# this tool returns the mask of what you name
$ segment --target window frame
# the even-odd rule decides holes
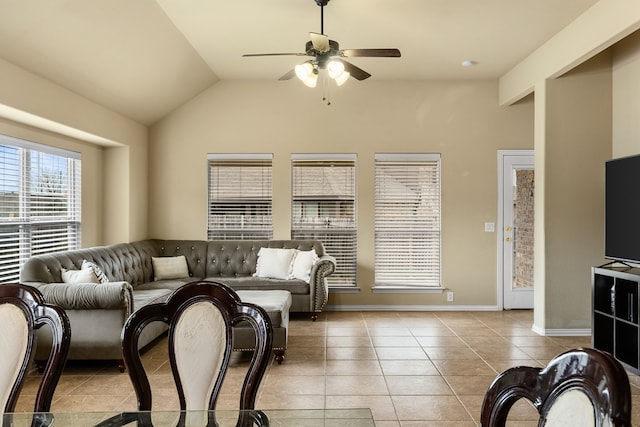
[[[81,153],[24,140],[5,135],[0,135],[0,146],[9,148],[1,148],[0,175],[4,194],[0,199],[0,234],[3,239],[3,244],[0,248],[0,281],[19,281],[19,273],[25,261],[32,256],[81,248],[82,212],[82,166]],[[33,185],[47,186],[48,191],[38,190]],[[9,151],[16,151],[9,159]],[[34,184],[34,178],[40,182]]]
[[[207,240],[269,240],[273,238],[273,154],[263,153],[246,154],[216,153],[208,153],[207,158]],[[215,178],[212,174],[216,165],[232,168],[241,168],[237,171],[240,178],[248,178],[244,181],[238,182],[228,182],[223,186],[215,186]],[[253,174],[241,173],[242,169],[253,170],[248,168],[254,168],[257,173],[262,174],[259,186],[250,185],[249,179]],[[214,228],[215,223],[229,223],[238,222],[239,227]],[[216,193],[224,195],[234,193],[234,198],[224,197],[213,199]],[[219,219],[212,213],[217,205],[221,214],[217,215]],[[223,219],[224,215],[240,217],[236,220],[231,218]],[[243,193],[242,189],[234,188],[236,185],[247,190]],[[230,168],[228,173],[234,172]]]
[[[291,157],[291,239],[316,239],[322,242],[328,254],[335,257],[337,261],[336,271],[326,279],[330,289],[357,289],[358,215],[357,186],[357,154],[301,154],[293,153]],[[338,165],[350,168],[350,188],[345,192],[333,191],[333,187],[328,190],[333,194],[322,194],[318,191],[323,188],[317,187],[313,193],[300,193],[299,189],[305,186],[299,179],[303,167],[329,167]],[[310,207],[313,203],[317,207],[315,216],[320,220],[315,224],[298,220],[298,210],[302,211],[305,206],[305,200]],[[331,183],[324,183],[321,187],[327,188]],[[323,221],[322,217],[321,212],[325,212]],[[335,243],[331,241],[332,237],[336,239]],[[326,214],[333,211],[333,216]],[[324,181],[328,181],[323,173]]]
[[[374,239],[375,243],[374,280],[373,291],[378,293],[389,292],[432,292],[441,293],[444,289],[442,285],[442,231],[441,212],[442,206],[441,157],[440,153],[404,153],[400,154],[376,153],[374,159],[374,179],[375,183],[374,208]],[[400,208],[407,209],[411,207],[418,215],[414,220],[400,211],[399,216],[391,222],[385,220],[398,206],[384,208],[385,203],[381,198],[392,196],[396,198],[404,191],[408,192],[410,185],[416,186],[435,185],[426,196],[421,195],[417,200],[426,197],[429,206],[420,213],[415,206],[415,201],[410,205],[404,200],[399,201]],[[426,240],[414,245],[414,260],[398,259],[392,260],[390,255],[404,250],[409,242],[420,232]],[[390,238],[383,237],[383,234],[397,236],[405,235],[402,245],[394,244]],[[401,175],[393,179],[395,183],[388,182],[390,177],[384,177],[385,171],[388,176],[390,172]],[[426,249],[437,246],[437,254],[424,254]],[[426,168],[427,174],[423,176],[416,175],[420,168]],[[428,221],[435,224],[436,228],[424,223]],[[382,187],[383,183],[389,189],[385,191]],[[393,184],[401,187],[392,189]],[[406,181],[401,184],[400,179]]]

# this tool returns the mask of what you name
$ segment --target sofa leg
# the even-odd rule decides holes
[[[119,360],[118,361],[118,368],[120,373],[124,373],[126,369],[126,367],[124,362],[125,361],[121,359]]]
[[[283,350],[274,350],[275,359],[276,361],[279,365],[283,363],[285,351]]]
[[[318,316],[318,314],[316,313],[312,313],[311,315],[311,319],[314,323],[317,320]]]

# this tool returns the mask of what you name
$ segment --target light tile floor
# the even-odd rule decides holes
[[[590,345],[590,337],[542,337],[531,331],[533,312],[520,310],[499,312],[327,312],[314,323],[306,316],[293,317],[290,323],[288,350],[283,365],[271,363],[264,378],[256,407],[263,409],[328,408],[371,408],[377,427],[477,426],[483,396],[490,383],[499,372],[516,365],[543,366],[554,356],[566,349]],[[55,393],[52,411],[90,411],[135,409],[135,397],[127,374],[120,374],[112,362],[76,363],[70,361]],[[171,409],[179,407],[167,360],[166,338],[160,340],[144,354],[145,366],[153,372],[151,379],[154,396],[154,409]],[[236,353],[217,407],[224,409],[237,408],[238,394],[249,355]],[[510,426],[537,426],[536,413],[530,405],[520,402],[510,412]],[[18,410],[27,411],[32,407],[37,375],[31,375],[18,403]],[[630,373],[633,397],[633,424],[640,426],[640,379]]]

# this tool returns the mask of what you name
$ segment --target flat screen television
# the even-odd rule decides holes
[[[608,160],[605,165],[605,258],[616,261],[629,262],[640,265],[640,155]]]

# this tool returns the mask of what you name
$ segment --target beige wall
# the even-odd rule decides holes
[[[147,237],[147,224],[148,136],[146,127],[20,68],[0,58],[0,118],[3,124],[0,131],[7,135],[81,152],[83,171],[83,208],[82,245],[86,247],[102,244],[142,239]]]
[[[613,50],[613,158],[631,155],[640,154],[640,31],[619,43]]]
[[[162,238],[206,238],[207,153],[274,153],[274,238],[288,238],[290,229],[290,159],[292,153],[356,153],[358,168],[358,283],[361,293],[332,295],[331,303],[346,306],[373,305],[426,305],[447,304],[442,294],[397,295],[372,293],[374,254],[373,236],[374,168],[374,152],[433,152],[442,154],[442,236],[444,285],[455,292],[455,304],[463,306],[497,306],[496,233],[484,233],[484,223],[497,221],[497,149],[530,149],[533,145],[533,104],[530,100],[507,108],[497,106],[497,82],[487,81],[463,82],[418,82],[396,83],[372,81],[364,83],[353,81],[331,93],[332,105],[322,103],[322,89],[311,90],[296,82],[220,82],[151,128],[150,135],[150,235]]]

